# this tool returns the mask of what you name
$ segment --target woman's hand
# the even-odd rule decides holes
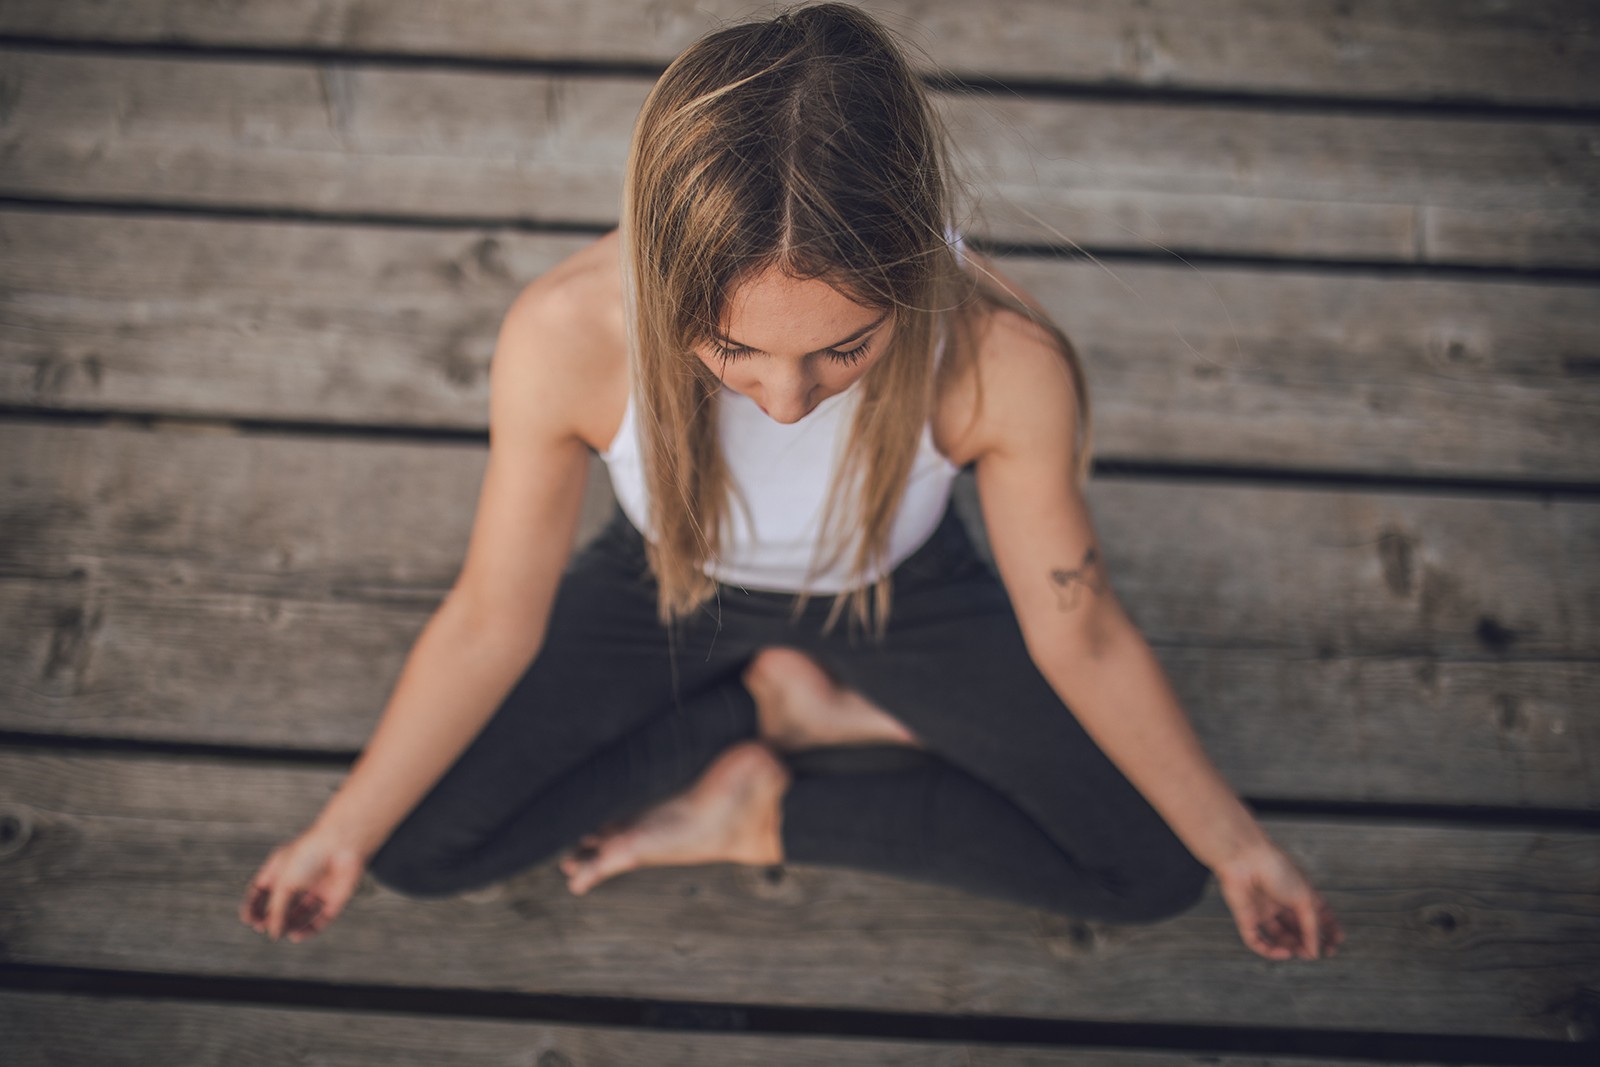
[[[275,940],[286,934],[291,942],[299,942],[325,928],[341,911],[354,892],[366,863],[366,856],[340,838],[315,826],[273,851],[251,881],[239,911],[241,921]]]
[[[1268,959],[1286,959],[1292,956],[1309,959],[1335,955],[1344,938],[1336,916],[1292,859],[1271,841],[1252,848],[1213,868],[1222,896],[1232,912],[1245,945]]]

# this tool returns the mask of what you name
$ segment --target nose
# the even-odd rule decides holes
[[[810,398],[815,389],[815,384],[803,379],[785,381],[768,379],[762,383],[762,398],[760,403],[764,411],[777,422],[786,424],[796,422],[811,410]]]

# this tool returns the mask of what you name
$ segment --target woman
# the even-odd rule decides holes
[[[630,149],[620,227],[528,286],[507,312],[492,363],[490,456],[462,574],[418,640],[371,742],[312,827],[272,853],[254,878],[240,917],[258,930],[296,940],[324,929],[348,901],[363,870],[396,891],[427,897],[479,887],[556,856],[574,894],[641,865],[792,862],[876,869],[1094,919],[1146,923],[1187,910],[1214,873],[1246,945],[1270,959],[1335,951],[1338,922],[1292,860],[1270,840],[1204,755],[1150,649],[1116,601],[1080,490],[1089,473],[1090,407],[1076,351],[1040,307],[953,233],[944,132],[894,39],[858,8],[829,2],[709,34],[671,64],[644,104]],[[620,507],[602,534],[570,560],[591,449],[607,460]],[[998,575],[977,556],[948,500],[952,476],[973,464]]]

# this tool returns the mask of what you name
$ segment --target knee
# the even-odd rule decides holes
[[[1165,920],[1189,911],[1205,896],[1212,873],[1180,844],[1176,852],[1158,864],[1152,864],[1138,872],[1114,872],[1105,879],[1115,903],[1106,918],[1115,922],[1147,923]]]
[[[436,887],[433,881],[425,876],[420,876],[417,868],[398,865],[391,861],[379,862],[375,860],[368,865],[367,874],[372,881],[386,890],[403,896],[420,898],[441,895],[434,891]]]
[[[430,860],[416,850],[408,847],[405,838],[396,836],[389,839],[368,861],[367,874],[375,883],[392,892],[415,898],[434,898],[452,895],[462,889],[452,880],[450,864]]]

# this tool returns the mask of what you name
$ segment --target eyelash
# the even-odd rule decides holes
[[[872,344],[870,340],[850,350],[825,349],[829,358],[846,365],[853,365],[861,360]],[[742,358],[751,351],[746,348],[735,348],[727,347],[713,341],[712,345],[719,358],[726,362]]]

